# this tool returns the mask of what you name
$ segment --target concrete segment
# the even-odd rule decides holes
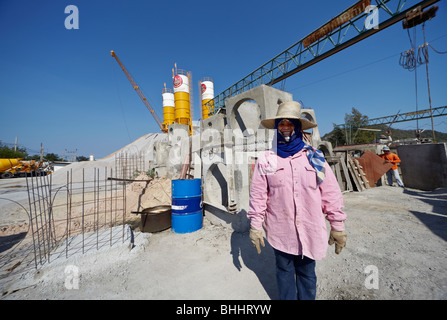
[[[424,190],[433,190],[442,187],[447,187],[447,148],[445,143],[438,143],[436,144],[428,144],[406,145],[397,146],[397,153],[402,162],[400,164],[403,182],[406,187]]]
[[[276,116],[278,105],[286,101],[292,101],[293,97],[292,94],[264,85],[259,86],[235,96],[228,98],[225,102],[226,112],[228,116],[228,120],[229,124],[232,129],[241,129],[243,133],[246,129],[251,129],[254,131],[259,128],[263,128],[260,120]]]

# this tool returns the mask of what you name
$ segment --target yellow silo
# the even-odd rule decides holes
[[[162,90],[163,106],[163,126],[166,131],[167,131],[167,126],[168,126],[175,122],[175,102],[173,90],[165,86]]]
[[[176,69],[173,77],[173,81],[175,105],[175,122],[181,124],[187,125],[191,125],[190,97],[189,82],[188,73],[180,69]]]
[[[210,114],[213,110],[214,86],[211,78],[206,77],[202,79],[200,84],[201,88],[202,111],[202,116],[203,120],[207,119],[210,115]]]

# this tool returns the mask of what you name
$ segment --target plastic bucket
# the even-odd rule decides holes
[[[172,180],[172,201],[171,226],[171,230],[176,233],[188,233],[196,231],[202,228],[203,224],[202,199],[201,184],[201,179],[185,180],[177,179],[179,180]]]

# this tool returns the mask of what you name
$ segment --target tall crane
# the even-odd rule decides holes
[[[117,56],[113,50],[112,49],[111,54],[116,60],[120,66],[133,87],[154,118],[159,126],[162,132],[166,133],[167,131],[167,127],[160,119],[157,115],[152,107],[144,96],[139,87],[133,79],[122,63]]]

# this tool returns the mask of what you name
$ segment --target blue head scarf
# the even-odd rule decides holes
[[[299,151],[303,148],[305,144],[302,139],[301,124],[300,120],[296,119],[287,119],[293,123],[295,129],[293,134],[288,142],[285,139],[278,131],[276,131],[277,141],[277,153],[280,157],[285,158],[289,156],[293,155]],[[275,119],[275,129],[278,129],[278,124],[282,119]]]
[[[323,152],[315,149],[311,146],[304,143],[302,139],[303,135],[301,129],[302,128],[300,120],[296,119],[287,119],[292,122],[295,128],[294,133],[290,139],[288,143],[283,136],[276,130],[277,142],[277,153],[279,157],[285,158],[295,154],[303,148],[307,150],[307,155],[309,162],[314,168],[316,172],[317,177],[316,177],[318,185],[322,183],[325,177],[325,160]],[[278,124],[282,119],[275,119],[275,129],[278,129]]]

